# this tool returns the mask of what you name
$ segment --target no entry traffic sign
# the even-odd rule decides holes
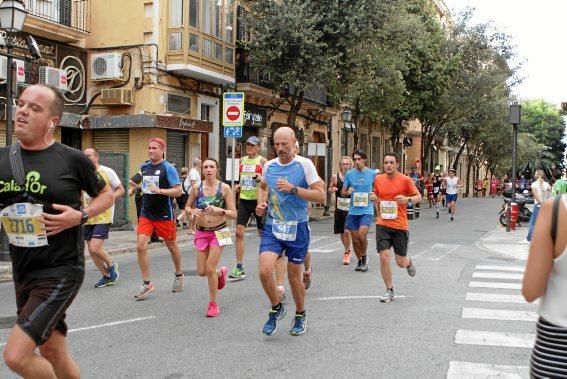
[[[238,126],[240,127],[244,125],[244,92],[227,92],[223,94],[223,126]]]
[[[227,109],[226,113],[226,117],[231,121],[235,121],[239,118],[241,113],[239,108],[236,106],[229,106]]]

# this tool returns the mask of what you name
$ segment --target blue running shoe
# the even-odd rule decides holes
[[[115,261],[112,267],[107,268],[107,271],[109,275],[109,279],[112,284],[113,284],[117,281],[119,277],[118,265]]]
[[[292,324],[292,328],[290,330],[290,334],[294,336],[298,336],[303,335],[306,331],[306,327],[307,323],[305,315],[302,315],[296,314]]]
[[[111,285],[115,284],[113,283],[115,282],[111,282],[110,278],[105,276],[104,276],[95,284],[95,288],[99,288]]]
[[[277,322],[283,318],[284,318],[287,312],[287,310],[284,304],[281,304],[281,307],[279,311],[272,310],[270,311],[268,320],[265,324],[263,328],[263,332],[264,334],[269,336],[273,334],[277,329]]]

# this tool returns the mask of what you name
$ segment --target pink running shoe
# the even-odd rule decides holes
[[[227,273],[227,267],[223,265],[219,271],[218,282],[218,290],[220,290],[224,288],[226,283]]]
[[[220,313],[218,305],[214,302],[209,302],[208,307],[207,314],[206,312],[206,317],[217,317],[219,314]]]

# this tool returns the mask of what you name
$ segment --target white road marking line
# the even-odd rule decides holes
[[[435,243],[434,245],[427,249],[419,253],[411,256],[413,258],[422,257],[427,260],[438,261],[444,258],[458,249],[462,245],[449,244],[445,244]]]
[[[529,378],[529,366],[498,365],[467,362],[451,361],[449,364],[449,369],[447,373],[447,379],[460,379],[464,378],[471,379],[480,379],[495,378],[514,379]]]
[[[319,253],[328,253],[341,250],[342,248],[342,243],[341,241],[337,241],[330,244],[323,245],[316,248],[310,248],[309,250],[310,252]],[[335,248],[327,248],[325,247],[330,247],[334,245],[335,245],[339,246]]]
[[[526,311],[506,310],[494,309],[472,308],[462,308],[462,318],[469,319],[503,320],[504,321],[521,321],[534,322],[538,320],[538,315],[536,312]]]
[[[123,324],[130,323],[147,320],[153,319],[157,316],[149,316],[145,317],[142,317],[125,320],[117,321],[103,324],[95,325],[87,327],[72,329],[67,332],[70,332],[83,331],[88,330],[118,325]]]
[[[72,329],[68,330],[69,333],[73,332],[89,330],[112,326],[141,321],[148,320],[156,318],[156,316],[148,316],[146,317],[142,317],[125,320],[116,321],[103,324],[95,325],[87,327]],[[0,343],[0,347],[6,345],[6,343]]]
[[[527,304],[527,303],[522,295],[499,294],[493,293],[466,293],[466,300],[469,301],[497,302],[504,303],[523,303]]]
[[[513,283],[491,282],[480,282],[472,281],[469,283],[469,287],[484,288],[510,289],[521,289],[522,284],[520,283]]]
[[[312,299],[310,300],[319,301],[340,300],[361,299],[378,299],[382,297],[383,296],[339,296],[335,297],[325,297]],[[406,298],[409,296],[395,294],[395,295],[394,299],[401,298]]]
[[[474,272],[472,276],[474,278],[500,279],[505,279],[522,280],[524,275],[521,273],[510,273],[488,272]]]
[[[485,265],[477,265],[475,270],[485,270],[504,271],[523,272],[525,271],[525,267],[515,266],[505,266]]]
[[[497,346],[506,347],[532,348],[535,342],[535,334],[515,333],[495,332],[489,331],[467,330],[457,330],[455,338],[455,343],[460,344]]]

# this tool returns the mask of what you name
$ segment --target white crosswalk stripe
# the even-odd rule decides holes
[[[475,268],[469,283],[469,288],[485,289],[487,292],[467,292],[465,299],[467,306],[462,308],[462,320],[479,320],[473,324],[479,330],[472,330],[468,328],[457,329],[455,336],[455,343],[459,345],[470,345],[475,346],[475,352],[482,352],[484,347],[498,347],[503,354],[507,348],[519,348],[527,351],[525,365],[512,365],[500,364],[505,362],[474,362],[450,361],[446,378],[529,378],[529,367],[527,366],[529,353],[535,342],[535,323],[538,318],[535,305],[527,303],[519,292],[525,268],[518,265],[506,265],[478,264]],[[480,320],[495,320],[488,323]],[[470,327],[470,321],[464,325]],[[495,359],[505,354],[498,355]],[[496,330],[486,330],[492,328]]]

